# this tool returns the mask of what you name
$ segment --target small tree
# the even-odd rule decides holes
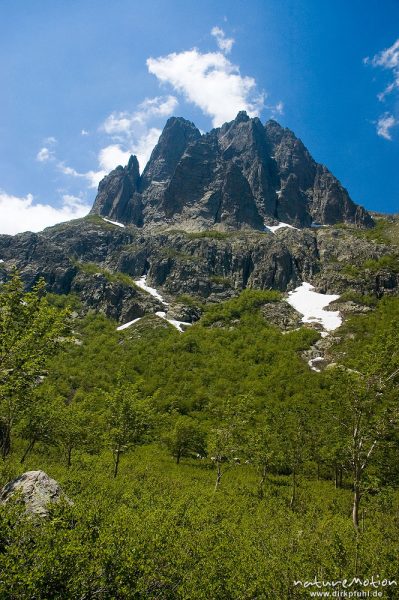
[[[23,464],[29,454],[33,449],[36,443],[55,444],[57,439],[57,432],[59,420],[59,413],[61,405],[58,399],[55,401],[43,398],[38,395],[35,399],[31,408],[21,421],[19,428],[19,433],[21,437],[27,441],[27,445],[19,463]]]
[[[26,413],[33,401],[32,391],[46,374],[46,362],[66,339],[68,311],[55,308],[48,303],[45,294],[45,284],[42,279],[33,287],[32,291],[25,293],[21,279],[16,272],[10,281],[0,288],[0,446],[3,459],[7,456],[11,448],[11,436],[14,427]]]
[[[218,489],[223,475],[228,469],[240,462],[245,455],[248,444],[249,425],[252,423],[254,412],[252,408],[253,401],[251,395],[245,395],[237,398],[224,400],[220,402],[213,403],[210,407],[216,422],[215,426],[211,430],[208,440],[208,453],[216,466],[216,472],[215,491]]]
[[[117,477],[121,454],[129,448],[143,441],[151,428],[153,423],[153,416],[151,408],[147,399],[142,399],[139,392],[137,385],[129,384],[123,384],[120,377],[118,383],[112,392],[107,396],[108,406],[108,412],[107,416],[108,426],[108,439],[112,449],[114,458],[114,465],[113,476]]]
[[[66,460],[66,464],[68,468],[72,465],[72,452],[85,446],[89,430],[92,425],[89,415],[81,404],[73,400],[67,404],[63,404],[58,413],[58,424],[56,436],[57,441],[64,453]]]
[[[374,461],[376,448],[386,442],[390,437],[390,432],[397,419],[397,409],[392,400],[389,389],[384,389],[382,380],[343,368],[336,368],[334,372],[331,388],[331,399],[329,407],[330,424],[335,434],[332,438],[335,442],[333,451],[336,452],[337,444],[336,440],[340,440],[339,451],[341,456],[346,455],[352,475],[353,487],[353,497],[352,518],[355,529],[359,530],[359,509],[364,490],[364,481],[369,465]]]
[[[283,456],[283,463],[290,469],[292,484],[290,502],[289,502],[291,509],[295,506],[297,497],[298,479],[304,463],[310,457],[310,448],[311,410],[311,406],[307,401],[306,404],[301,396],[289,398],[290,400],[280,406],[278,412],[274,418],[274,427],[278,437],[277,445],[282,448]]]
[[[258,494],[261,499],[264,495],[264,489],[267,475],[271,470],[279,467],[283,462],[284,456],[284,452],[279,434],[276,430],[272,416],[268,414],[268,419],[258,426],[251,437],[248,449],[248,457],[252,464],[260,470],[260,478],[258,486]]]
[[[179,464],[181,458],[192,456],[196,454],[205,455],[205,437],[195,420],[187,416],[179,416],[169,434],[165,436],[164,440],[167,447],[175,459],[177,464]]]

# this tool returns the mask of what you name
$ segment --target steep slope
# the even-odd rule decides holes
[[[303,281],[311,283],[318,291],[333,294],[350,294],[361,302],[365,295],[381,296],[387,294],[396,294],[399,286],[399,252],[397,247],[376,239],[365,230],[349,227],[306,228],[299,230],[284,228],[277,230],[275,234],[251,230],[223,232],[148,231],[132,226],[122,228],[106,222],[97,215],[55,226],[40,233],[26,233],[13,236],[0,236],[0,271],[5,277],[17,267],[29,288],[42,275],[47,282],[49,290],[58,293],[77,293],[86,306],[99,310],[123,323],[146,314],[163,310],[162,303],[138,287],[133,281],[147,275],[147,284],[158,289],[169,303],[175,318],[183,321],[196,319],[198,314],[195,307],[205,301],[217,302],[236,296],[245,288],[260,289],[292,290]]]
[[[322,224],[333,224],[339,222],[351,223],[369,227],[373,225],[373,220],[367,211],[353,202],[350,198],[348,193],[328,169],[323,165],[316,163],[302,142],[288,129],[283,129],[277,122],[270,120],[265,125],[267,136],[273,148],[273,154],[278,166],[281,189],[279,194],[278,213],[280,220],[289,217],[300,224],[304,206],[306,207],[309,225],[309,218],[314,222]]]
[[[262,231],[266,223],[271,225],[281,221],[300,227],[310,226],[314,222],[327,225],[342,222],[369,227],[374,223],[367,211],[353,203],[347,192],[326,167],[315,162],[301,141],[289,130],[270,120],[264,127],[258,118],[250,119],[245,112],[240,112],[233,121],[202,135],[193,123],[179,117],[169,119],[143,173],[139,176],[137,158],[132,156],[127,167],[119,167],[100,183],[99,192],[91,212],[151,230],[162,228],[178,228],[190,231],[214,229],[225,230],[253,229]]]

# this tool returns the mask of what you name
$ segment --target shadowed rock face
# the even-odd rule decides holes
[[[148,284],[158,290],[170,304],[171,312],[175,303],[180,304],[182,296],[189,295],[203,301],[222,301],[237,295],[245,288],[262,289],[292,290],[303,281],[310,282],[318,291],[337,294],[350,290],[356,294],[377,296],[397,294],[399,287],[399,273],[383,265],[377,271],[363,268],[366,261],[399,254],[393,245],[378,244],[352,227],[340,228],[329,227],[296,229],[284,228],[277,230],[275,234],[251,229],[225,232],[152,231],[132,226],[122,228],[106,222],[98,217],[90,216],[83,219],[57,225],[38,233],[25,233],[14,236],[0,235],[0,282],[9,278],[14,269],[19,270],[27,289],[31,288],[41,276],[45,278],[48,291],[63,294],[73,293],[79,296],[85,308],[100,311],[122,324],[164,309],[161,302],[135,285],[133,281],[146,274]],[[356,267],[359,274],[346,271],[348,265]],[[182,311],[180,320],[188,320]]]
[[[137,193],[140,180],[138,159],[134,156],[131,156],[126,167],[119,166],[100,182],[97,195],[91,213],[101,215],[117,221],[129,222],[138,226],[142,226],[142,219],[141,196]]]
[[[233,121],[202,135],[193,123],[181,118],[169,119],[141,176],[136,157],[132,157],[126,167],[118,167],[101,181],[92,212],[108,218],[152,230],[156,228],[177,228],[190,231],[212,229],[233,230],[246,229],[263,230],[265,222],[269,224],[281,221],[300,227],[309,226],[313,221],[324,225],[345,222],[367,227],[373,225],[372,218],[364,209],[353,203],[347,192],[326,167],[315,162],[301,141],[290,130],[282,128],[276,121],[268,121],[264,127],[258,118],[252,119],[244,112],[240,112]]]
[[[27,514],[42,516],[47,516],[48,510],[50,504],[59,502],[63,499],[68,503],[72,502],[63,495],[60,485],[55,480],[50,478],[44,471],[28,471],[5,485],[0,492],[0,503],[5,504],[10,501],[18,499],[25,504]]]
[[[327,168],[323,165],[316,163],[302,142],[288,129],[283,128],[275,121],[271,120],[266,123],[265,128],[267,136],[273,149],[273,155],[277,164],[281,187],[278,209],[278,218],[283,221],[285,216],[290,220],[286,221],[304,227],[312,222],[328,225],[343,222],[369,227],[373,226],[373,220],[365,209],[357,205],[351,200],[347,191]]]

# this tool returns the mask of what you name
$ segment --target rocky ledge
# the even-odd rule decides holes
[[[47,281],[49,291],[62,294],[76,293],[87,307],[99,310],[122,323],[164,310],[164,304],[134,283],[145,274],[147,284],[159,290],[170,305],[169,310],[174,319],[193,321],[200,315],[198,307],[203,301],[220,301],[233,297],[245,288],[291,290],[304,281],[310,282],[318,291],[333,294],[345,294],[341,302],[361,305],[362,298],[397,293],[399,285],[399,256],[397,247],[377,242],[367,236],[366,232],[353,227],[333,227],[293,229],[287,227],[271,232],[244,231],[216,232],[187,232],[183,231],[151,232],[132,226],[121,228],[105,221],[98,215],[56,226],[39,233],[26,233],[13,236],[0,236],[0,271],[5,279],[15,268],[19,270],[28,288],[41,276]]]

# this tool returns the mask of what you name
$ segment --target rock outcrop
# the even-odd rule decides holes
[[[133,283],[145,274],[148,285],[155,287],[170,304],[169,312],[189,321],[198,318],[198,311],[189,310],[193,300],[195,307],[205,301],[222,301],[237,295],[245,288],[262,289],[292,290],[304,280],[315,286],[316,291],[334,294],[349,292],[356,295],[372,295],[376,297],[397,293],[399,286],[399,253],[395,247],[376,242],[354,227],[329,227],[296,229],[282,228],[273,233],[248,230],[221,232],[152,231],[132,226],[121,228],[107,222],[96,215],[49,228],[40,233],[26,233],[13,236],[0,236],[0,256],[4,261],[0,266],[0,278],[6,279],[15,268],[20,271],[27,288],[31,287],[40,277],[44,277],[49,291],[65,294],[73,293],[79,296],[85,307],[100,311],[122,323],[163,310],[163,303]]]
[[[50,505],[59,502],[63,500],[68,503],[72,502],[64,495],[60,486],[55,480],[50,478],[44,471],[28,471],[5,485],[0,492],[0,503],[5,504],[14,500],[24,502],[27,514],[44,517],[48,515]]]
[[[97,195],[91,213],[108,217],[112,220],[133,223],[139,226],[142,226],[142,214],[141,197],[138,192],[138,188],[140,180],[139,169],[139,165],[136,156],[131,156],[126,167],[119,166],[100,182]]]
[[[368,227],[373,225],[373,220],[366,210],[354,203],[337,179],[322,165],[316,163],[301,141],[290,130],[282,128],[276,121],[268,121],[264,127],[258,118],[249,118],[245,112],[240,112],[235,120],[202,135],[193,123],[181,118],[169,119],[141,176],[136,157],[131,157],[126,167],[119,166],[101,182],[92,213],[149,230],[177,228],[192,231],[213,229],[226,230],[253,229],[263,231],[266,223],[271,225],[281,221],[300,227],[310,226],[314,222],[327,225],[342,222]]]

